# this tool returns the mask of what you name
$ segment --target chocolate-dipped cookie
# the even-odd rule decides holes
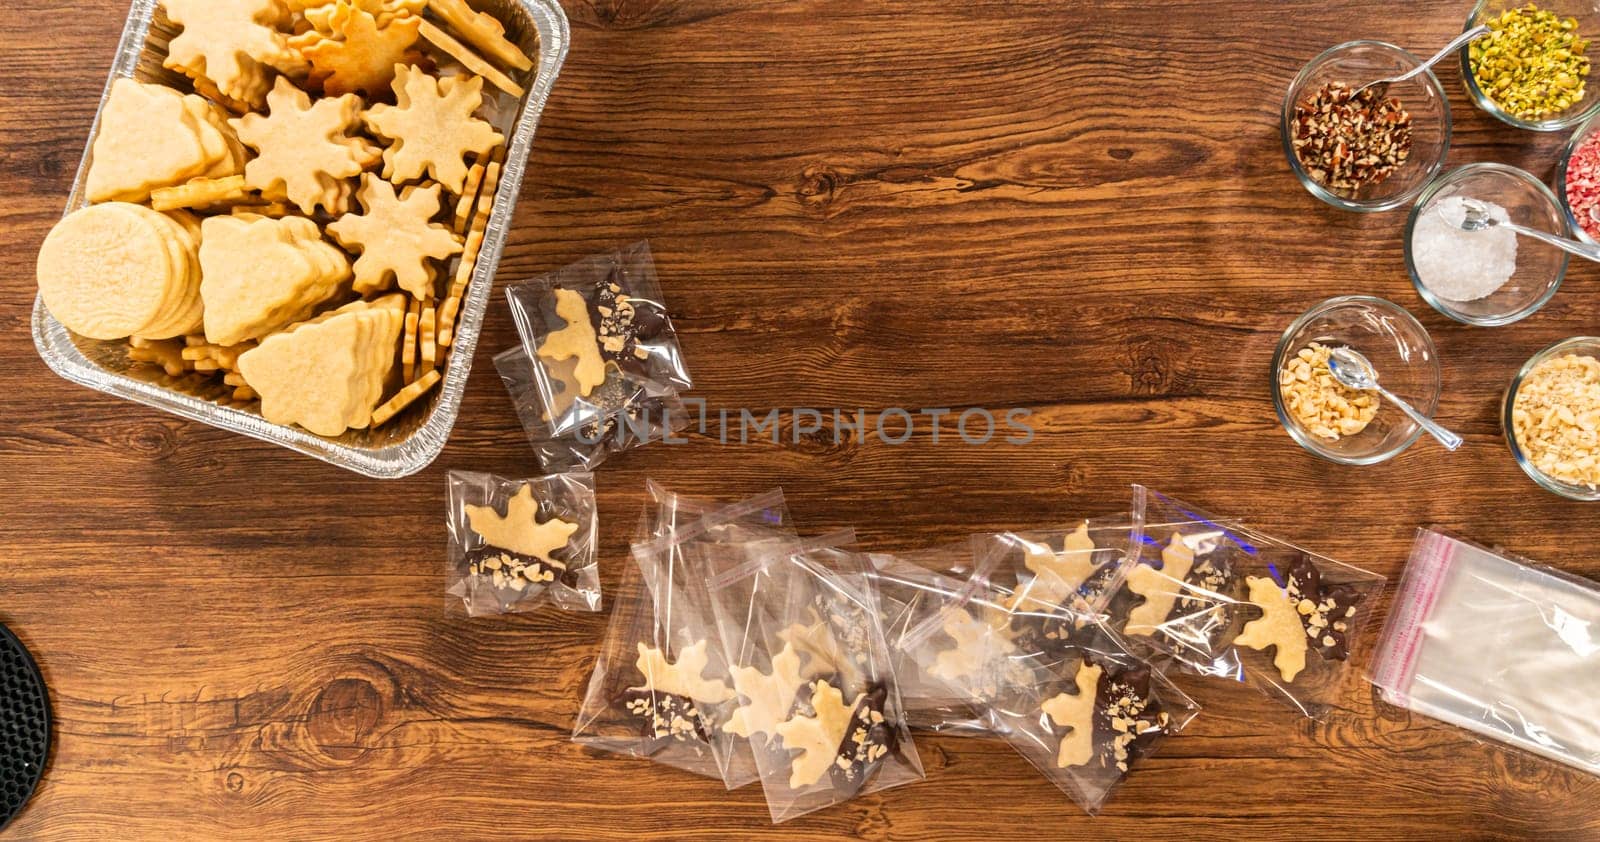
[[[1229,631],[1232,615],[1233,600],[1229,599],[1236,587],[1237,575],[1229,548],[1218,547],[1197,556],[1193,566],[1185,578],[1186,587],[1175,603],[1173,617],[1184,617],[1184,627],[1198,636],[1205,637],[1204,651],[1212,651]]]
[[[1318,570],[1307,556],[1302,555],[1290,569],[1287,576],[1285,589],[1306,631],[1308,645],[1326,660],[1344,661],[1349,657],[1348,636],[1361,597],[1353,588],[1340,586],[1324,587]]]
[[[643,749],[646,754],[653,754],[670,745],[690,742],[710,744],[709,726],[694,700],[686,696],[648,689],[630,688],[619,696],[616,707],[625,712],[643,740]]]
[[[1147,668],[1120,669],[1114,664],[1102,664],[1105,670],[1099,682],[1093,717],[1098,760],[1103,765],[1125,773],[1130,765],[1148,752],[1156,738],[1166,730],[1171,718],[1151,692],[1151,671]]]
[[[614,275],[598,287],[591,304],[602,357],[626,373],[642,376],[646,374],[649,350],[640,343],[648,343],[661,335],[669,323],[666,313],[654,302],[628,296]]]
[[[882,762],[896,751],[898,734],[894,726],[886,717],[885,708],[888,695],[886,686],[874,682],[860,697],[853,711],[851,721],[830,773],[831,781],[837,789],[852,795],[862,788]]]
[[[467,553],[466,558],[469,575],[488,577],[497,589],[508,589],[520,592],[530,588],[549,584],[564,576],[568,572],[565,564],[558,560],[546,561],[537,557],[523,555],[497,547],[485,546]]]

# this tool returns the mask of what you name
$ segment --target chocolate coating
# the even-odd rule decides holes
[[[883,762],[894,754],[897,748],[897,730],[885,715],[887,688],[882,684],[874,683],[863,693],[852,714],[851,722],[830,772],[831,780],[836,789],[852,795],[860,790]]]
[[[1348,637],[1360,597],[1353,588],[1342,586],[1323,587],[1320,572],[1307,556],[1302,555],[1290,569],[1286,582],[1286,590],[1307,633],[1308,646],[1326,660],[1346,661],[1349,654]]]

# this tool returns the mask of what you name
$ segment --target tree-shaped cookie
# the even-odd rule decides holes
[[[381,21],[369,10],[350,0],[337,0],[307,13],[315,28],[289,40],[311,64],[309,84],[320,87],[330,96],[358,93],[371,97],[386,93],[394,78],[396,66],[413,64],[419,56],[412,48],[418,40],[422,19],[403,10]]]
[[[209,82],[217,92],[239,110],[258,109],[268,92],[266,66],[291,75],[300,75],[307,69],[304,59],[288,45],[287,36],[275,28],[284,21],[284,9],[277,0],[161,0],[168,18],[183,31],[170,41],[164,67],[182,72],[200,83]]]
[[[798,715],[777,725],[776,730],[786,749],[798,750],[802,753],[791,761],[790,789],[801,789],[815,784],[834,767],[851,722],[855,702],[845,705],[841,691],[825,681],[813,682],[810,703],[813,712],[812,716]]]
[[[734,667],[730,669],[735,690],[745,699],[723,726],[723,730],[747,738],[757,733],[773,735],[777,725],[788,717],[797,695],[805,680],[800,671],[800,657],[791,646],[785,645],[779,653],[771,658],[771,671],[765,673],[755,667]]]
[[[415,66],[397,66],[392,86],[397,100],[395,105],[372,105],[365,117],[368,128],[392,144],[383,152],[384,177],[395,182],[413,181],[426,175],[454,194],[460,194],[468,173],[467,154],[485,156],[503,143],[505,138],[488,123],[473,115],[483,105],[482,78],[453,76],[439,80]]]
[[[578,528],[578,524],[552,517],[541,523],[539,519],[539,503],[534,499],[532,485],[524,484],[508,501],[504,515],[499,514],[493,506],[466,506],[465,511],[469,526],[489,547],[496,547],[526,558],[536,558],[548,564],[552,562],[552,553],[565,547]]]
[[[259,156],[245,164],[246,185],[267,194],[281,193],[308,215],[320,206],[337,215],[346,211],[351,190],[349,179],[375,163],[381,153],[377,147],[348,133],[359,125],[361,100],[353,95],[321,99],[313,104],[309,96],[285,78],[280,76],[268,98],[269,114],[249,114],[231,121],[241,141],[256,150]]]
[[[440,189],[438,185],[405,187],[397,196],[394,185],[367,172],[357,196],[366,214],[348,214],[327,226],[327,231],[342,245],[360,255],[354,265],[356,291],[363,294],[388,288],[391,280],[417,300],[432,297],[433,279],[428,260],[447,258],[462,251],[462,240],[446,226],[430,222],[439,210]]]

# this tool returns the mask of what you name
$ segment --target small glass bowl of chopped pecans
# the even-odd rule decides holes
[[[1402,74],[1422,64],[1416,56],[1390,43],[1365,40],[1344,43],[1329,49],[1308,63],[1289,86],[1281,114],[1282,143],[1292,171],[1311,194],[1340,209],[1361,212],[1387,211],[1410,203],[1440,171],[1449,148],[1451,125],[1449,103],[1439,80],[1430,70],[1402,83],[1360,90],[1366,83]]]
[[[1600,501],[1600,337],[1575,337],[1557,343],[1536,354],[1520,370],[1507,389],[1502,406],[1502,424],[1507,443],[1517,464],[1541,487],[1566,499],[1589,502]]]
[[[1441,393],[1441,368],[1436,349],[1425,328],[1406,309],[1384,299],[1367,296],[1342,296],[1319,303],[1293,322],[1281,337],[1272,361],[1271,384],[1275,409],[1284,428],[1301,447],[1323,459],[1343,465],[1369,465],[1387,461],[1408,448],[1423,434],[1419,426],[1399,410],[1379,400],[1369,404],[1364,393],[1350,394],[1332,386],[1315,368],[1326,363],[1322,350],[1343,346],[1361,353],[1374,365],[1384,386],[1430,417],[1437,411]]]

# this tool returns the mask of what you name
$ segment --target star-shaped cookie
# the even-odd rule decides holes
[[[382,151],[361,138],[348,136],[348,132],[358,126],[362,101],[354,95],[325,98],[313,104],[309,95],[281,76],[267,97],[269,114],[250,114],[230,121],[242,142],[258,151],[258,156],[245,165],[246,186],[267,194],[281,193],[309,216],[320,206],[337,215],[346,212],[351,188],[348,180],[375,164]]]
[[[327,231],[343,246],[361,255],[354,264],[354,289],[362,295],[387,288],[392,281],[416,299],[430,298],[433,293],[433,276],[428,260],[441,260],[462,252],[462,239],[447,227],[430,221],[439,211],[440,186],[407,186],[397,194],[393,185],[371,173],[365,173],[357,197],[366,214],[347,214],[327,226]]]
[[[415,66],[397,66],[392,86],[397,103],[373,105],[364,116],[369,130],[392,143],[383,153],[383,177],[398,183],[416,180],[426,175],[454,194],[461,194],[468,173],[467,154],[485,156],[504,143],[504,137],[489,124],[473,115],[483,105],[483,78],[454,76],[438,80]]]

